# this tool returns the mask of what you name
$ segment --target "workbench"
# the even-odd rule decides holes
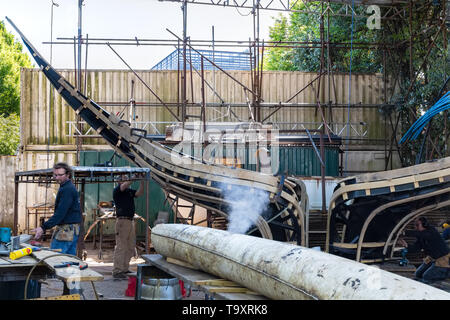
[[[85,263],[74,256],[67,256],[60,253],[46,250],[43,250],[34,252],[30,255],[19,258],[15,260],[11,260],[8,256],[0,256],[0,282],[13,281],[26,281],[29,276],[29,279],[37,280],[51,278],[56,278],[66,283],[69,289],[73,288],[73,284],[77,282],[90,281],[99,281],[103,280],[103,276],[88,267],[87,269],[79,270],[78,266],[74,266],[63,268],[54,268],[55,265],[70,261],[77,262],[81,265]],[[33,270],[30,276],[30,272],[33,268]]]
[[[103,258],[102,253],[103,255],[102,245],[103,247],[103,238],[104,234],[103,230],[104,222],[112,220],[116,220],[115,209],[113,208],[103,208],[99,206],[93,209],[93,222],[87,231],[84,237],[84,242],[91,232],[96,226],[96,230],[93,233],[93,248],[96,249],[97,247],[97,242],[96,237],[99,232],[99,243],[98,258],[101,259]],[[145,223],[145,219],[135,213],[133,219],[134,222],[141,220]],[[96,212],[101,212],[101,216],[98,217],[98,213]]]
[[[268,298],[241,286],[235,283],[195,269],[176,263],[168,262],[166,258],[158,254],[146,254],[141,256],[142,258],[147,264],[143,265],[138,265],[137,282],[139,285],[144,277],[152,277],[152,268],[157,268],[184,282],[185,287],[189,286],[193,289],[197,288],[205,293],[205,299],[230,300],[267,300]],[[139,300],[140,294],[140,287],[138,284],[135,298]]]

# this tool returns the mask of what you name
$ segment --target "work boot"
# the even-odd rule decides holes
[[[121,272],[117,273],[113,273],[113,278],[118,280],[127,279],[127,275],[126,277],[125,273]]]

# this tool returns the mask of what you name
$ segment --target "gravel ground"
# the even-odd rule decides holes
[[[129,279],[114,279],[112,276],[113,262],[113,248],[107,248],[102,250],[102,259],[98,259],[98,249],[88,249],[93,245],[87,242],[87,257],[86,262],[91,269],[99,273],[104,277],[103,281],[89,282],[81,282],[82,294],[82,299],[87,300],[97,300],[97,295],[99,300],[134,300],[134,297],[130,297],[125,294],[129,285]],[[46,279],[41,285],[41,298],[59,296],[63,294],[63,282],[58,279]],[[136,276],[137,265],[145,262],[141,257],[136,258],[131,258],[129,270],[133,272],[128,276]],[[200,291],[192,290],[190,297],[182,298],[188,300],[205,300],[204,294]]]

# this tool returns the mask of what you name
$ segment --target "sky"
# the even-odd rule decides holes
[[[183,33],[183,16],[180,3],[155,0],[84,0],[82,15],[82,34],[90,39],[97,38],[117,39],[122,38],[131,38],[176,40],[166,29],[168,29],[181,38]],[[59,7],[53,6],[51,0],[0,0],[0,19],[4,22],[7,29],[19,39],[18,35],[6,20],[5,15],[15,24],[41,54],[50,62],[51,45],[42,42],[60,41],[56,38],[72,38],[78,34],[78,0],[53,0]],[[188,4],[187,35],[194,40],[212,40],[212,29],[214,25],[214,38],[217,42],[221,40],[246,41],[253,38],[253,17],[248,9],[196,4]],[[176,48],[172,46],[134,46],[113,46],[119,55],[135,70],[143,70],[151,68]],[[129,68],[105,45],[92,45],[88,48],[87,69],[125,69]],[[74,44],[53,44],[51,65],[57,68],[74,68]],[[278,11],[260,10],[260,39],[269,40],[269,26],[273,26],[274,18],[279,15]],[[247,48],[216,48],[216,50],[235,51],[243,51]],[[51,31],[51,9],[53,7],[53,37]],[[83,58],[82,67],[85,67],[85,50],[83,45]],[[196,49],[208,49],[203,46]]]

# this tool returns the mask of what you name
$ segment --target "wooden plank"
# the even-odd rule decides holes
[[[255,292],[248,289],[249,288],[241,287],[209,287],[208,290],[209,292],[214,293],[241,293],[258,295],[259,294]]]
[[[164,257],[158,254],[146,254],[141,256],[146,262],[166,272],[192,286],[198,288],[207,294],[212,295],[220,299],[239,300],[266,300],[267,298],[257,293],[252,293],[249,289],[245,288],[250,293],[236,292],[223,292],[223,290],[214,290],[218,288],[201,284],[197,285],[196,283],[202,283],[202,281],[223,281],[224,279],[215,276],[204,272],[183,267],[183,266],[172,264],[166,261]],[[215,292],[210,291],[211,288]]]
[[[64,255],[60,253],[44,250],[32,252],[31,256],[35,257],[35,263],[42,260],[44,264],[48,266],[55,274],[57,278],[59,278],[64,281],[101,281],[104,277],[100,274],[93,270],[89,268],[83,270],[79,270],[79,266],[72,266],[64,268],[54,268],[55,265],[61,264],[65,262],[77,262],[81,265],[85,263],[74,256]],[[30,246],[28,245],[21,245],[24,246]]]
[[[60,296],[46,297],[31,299],[29,300],[81,300],[81,296],[78,294],[72,294],[70,295],[64,295]]]
[[[4,267],[6,266],[10,267],[15,265],[22,266],[33,266],[36,264],[36,260],[34,257],[30,256],[24,256],[20,258],[13,260],[11,259],[7,256],[3,256],[0,260],[3,260],[4,263],[0,262],[0,267]]]
[[[161,255],[157,254],[150,254],[146,255],[142,255],[142,258],[147,262],[172,275],[182,280],[192,284],[196,281],[203,280],[210,280],[215,278],[212,275],[199,271],[191,269],[178,265],[167,262]],[[220,279],[218,277],[214,279]]]
[[[7,256],[3,257],[4,256],[0,257],[0,267],[7,265],[5,266],[10,266],[11,264],[11,262],[6,260],[6,259],[3,258],[7,258],[5,257]]]
[[[358,247],[358,243],[339,243],[335,242],[334,241],[333,246],[342,248],[355,249]],[[365,248],[370,248],[383,247],[385,244],[385,242],[368,242],[366,243],[362,243],[362,245],[361,246]]]
[[[214,279],[212,280],[203,280],[195,281],[194,284],[197,285],[217,286],[226,287],[240,287],[240,285],[232,281],[224,279]]]
[[[343,187],[339,189],[333,194],[332,199],[330,199],[330,203],[334,202],[341,194],[346,201],[345,196],[348,192],[370,189],[388,187],[406,184],[413,183],[417,189],[419,182],[430,180],[450,175],[450,168],[444,168],[446,169],[437,170],[433,172],[420,173],[419,171],[416,175],[396,178],[394,179],[374,181],[372,182],[363,182]]]
[[[403,178],[407,176],[415,176],[419,173],[423,174],[426,173],[432,173],[439,170],[450,168],[450,158],[445,158],[429,163],[424,163],[414,166],[385,171],[373,173],[368,173],[359,175],[355,177],[349,177],[344,180],[356,178],[357,183],[378,181],[382,180],[389,181],[393,179]]]
[[[188,268],[196,270],[200,270],[197,267],[193,266],[193,265],[181,260],[176,259],[169,257],[167,257],[166,260],[167,262],[178,265]]]

